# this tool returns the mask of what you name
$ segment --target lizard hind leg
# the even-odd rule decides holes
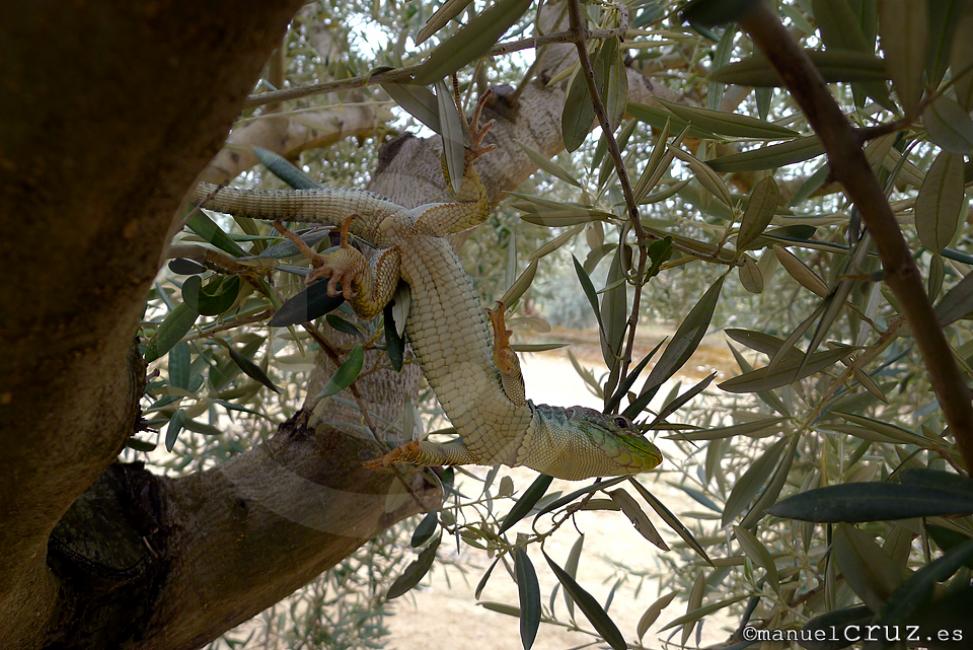
[[[425,467],[430,466],[453,465],[476,464],[475,460],[460,437],[444,443],[439,443],[428,441],[413,441],[397,447],[381,457],[362,463],[365,468],[373,470],[381,470],[389,467],[397,463],[401,463]]]
[[[508,398],[516,405],[522,405],[526,402],[525,389],[525,384],[517,355],[510,347],[510,340],[511,330],[506,329],[505,318],[505,304],[499,300],[495,309],[488,311],[494,334],[493,357],[494,363],[501,376],[501,381],[503,389]]]

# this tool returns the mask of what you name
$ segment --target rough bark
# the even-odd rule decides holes
[[[131,353],[144,299],[157,268],[174,213],[188,186],[216,151],[267,56],[279,38],[300,0],[264,2],[242,11],[234,2],[198,3],[166,0],[152,3],[101,3],[19,2],[6,7],[0,34],[0,54],[5,62],[0,107],[0,209],[9,231],[0,241],[5,280],[0,290],[0,339],[3,348],[0,397],[0,647],[21,648],[37,645],[58,606],[59,582],[46,563],[48,536],[69,505],[111,464],[136,423],[141,369]]]
[[[261,66],[275,46],[299,0],[261,3],[245,10],[226,2],[200,10],[193,3],[165,1],[145,6],[23,5],[0,26],[0,52],[7,63],[0,115],[0,211],[14,226],[0,244],[7,281],[0,290],[0,338],[4,349],[0,395],[0,633],[0,646],[195,648],[259,612],[339,561],[380,530],[436,501],[439,495],[418,476],[406,477],[418,502],[393,478],[360,470],[360,459],[374,454],[373,443],[353,425],[357,405],[309,403],[270,440],[213,470],[173,480],[111,463],[136,425],[145,369],[133,345],[145,296],[172,229],[172,217],[187,189],[219,148]],[[495,199],[536,170],[516,142],[550,154],[562,148],[559,125],[564,88],[531,83],[515,106],[502,98],[494,107],[496,152],[480,164],[481,174]],[[445,197],[437,139],[402,138],[386,149],[370,186],[402,204],[415,205]],[[358,386],[377,421],[392,421],[418,384],[415,369],[402,375],[376,371]],[[544,80],[569,61],[571,47],[549,46],[539,73]],[[641,76],[632,71],[630,85],[635,101],[646,101],[652,93]]]
[[[259,147],[272,151],[290,159],[306,150],[326,147],[350,136],[363,137],[373,133],[391,118],[391,111],[387,105],[375,104],[340,105],[298,114],[265,114],[234,130],[223,149],[209,164],[200,179],[204,181],[219,184],[225,183],[258,162],[252,147]]]

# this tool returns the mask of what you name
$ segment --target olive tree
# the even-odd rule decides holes
[[[791,2],[592,3],[503,0],[493,3],[266,3],[254,8],[181,6],[19,8],[3,28],[9,102],[4,102],[2,207],[12,226],[3,244],[9,279],[2,292],[5,362],[2,383],[0,639],[5,646],[199,647],[297,591],[308,643],[352,647],[380,631],[381,604],[421,582],[446,534],[478,547],[504,567],[517,580],[520,603],[492,608],[519,617],[523,644],[530,647],[541,623],[570,625],[614,647],[641,646],[644,633],[674,601],[688,606],[663,627],[687,642],[695,626],[717,610],[741,619],[723,647],[746,647],[751,630],[816,630],[830,625],[913,623],[962,632],[971,556],[973,417],[968,389],[971,314],[966,189],[973,176],[973,49],[962,35],[973,23],[969,3],[878,0]],[[566,297],[544,277],[570,280],[570,298],[593,314],[606,371],[577,370],[608,411],[631,417],[648,436],[668,436],[687,456],[672,476],[708,513],[673,513],[641,478],[599,480],[554,495],[545,475],[519,491],[498,467],[477,476],[480,494],[454,488],[454,470],[370,472],[361,463],[442,419],[399,327],[408,301],[405,287],[381,317],[366,323],[300,279],[306,262],[267,224],[205,213],[184,197],[198,179],[280,187],[363,186],[409,208],[450,196],[442,172],[458,142],[446,132],[489,89],[495,151],[477,163],[497,217],[456,246],[487,300],[502,296],[528,319]],[[637,630],[622,630],[575,577],[576,560],[549,557],[543,544],[587,507],[621,510],[675,570],[657,579],[673,590],[647,610]],[[739,372],[717,384],[712,376],[664,395],[708,330],[723,325]],[[584,615],[568,619],[542,600],[533,562],[549,565],[566,597]],[[675,325],[670,340],[638,355],[636,334],[649,318],[662,316]],[[318,229],[300,233],[312,245],[326,247],[333,233]],[[348,620],[367,621],[365,632],[345,630]]]

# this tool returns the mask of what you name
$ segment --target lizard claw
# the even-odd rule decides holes
[[[347,300],[353,299],[357,294],[354,288],[355,282],[360,282],[365,270],[367,263],[361,252],[351,246],[349,239],[350,226],[358,215],[352,214],[344,219],[340,227],[340,243],[338,247],[330,249],[323,254],[318,255],[311,261],[314,267],[305,279],[305,284],[310,284],[322,278],[328,278],[327,292],[330,297],[341,295]]]
[[[469,163],[470,162],[496,149],[496,145],[483,145],[483,140],[495,124],[495,120],[490,120],[484,124],[480,124],[482,113],[492,94],[492,92],[488,90],[481,96],[473,113],[470,125],[470,144],[468,148]]]
[[[392,450],[380,457],[363,463],[363,467],[375,471],[385,469],[396,463],[403,462],[410,462],[415,463],[419,460],[421,449],[419,442],[415,441],[411,441],[403,445]]]
[[[342,295],[346,300],[350,300],[356,296],[355,284],[361,282],[367,265],[367,261],[361,252],[351,246],[331,248],[320,256],[320,264],[310,271],[305,281],[307,285],[323,278],[328,279],[327,290],[328,295],[332,297]]]

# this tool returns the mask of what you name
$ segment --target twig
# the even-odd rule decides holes
[[[376,443],[382,448],[386,450],[389,448],[381,440],[378,436],[377,431],[371,420],[367,407],[361,395],[356,386],[353,384],[348,387],[361,413],[367,427]],[[305,323],[301,325],[316,341],[335,366],[337,368],[341,366],[341,361],[337,353],[330,344],[324,337],[314,326],[309,323]]]
[[[175,259],[179,258],[194,261],[208,269],[224,274],[243,276],[249,278],[255,278],[268,273],[272,270],[273,260],[259,260],[251,264],[242,263],[231,257],[216,250],[200,246],[184,244],[178,244],[170,247],[166,252],[168,259]]]
[[[881,186],[872,171],[860,145],[860,139],[827,89],[818,71],[804,52],[790,36],[778,17],[763,2],[754,4],[741,18],[740,24],[770,61],[801,108],[825,147],[834,178],[843,185],[849,197],[858,208],[874,240],[885,270],[885,280],[899,302],[899,307],[909,324],[922,356],[933,388],[948,424],[957,441],[968,472],[973,468],[973,409],[970,392],[957,364],[923,285],[921,276]]]
[[[384,450],[388,450],[388,446],[378,437],[376,429],[371,421],[366,404],[356,386],[353,384],[348,387],[365,422],[375,442]],[[337,369],[341,364],[337,353],[319,331],[309,323],[302,323],[303,328],[312,336],[332,362]],[[412,488],[401,471],[396,466],[391,466],[393,473],[413,499],[423,513],[426,509],[426,506]]]
[[[571,0],[568,4],[570,23],[579,59],[581,72],[584,76],[599,124],[620,183],[631,223],[637,239],[639,254],[637,273],[640,282],[635,284],[632,308],[627,322],[628,336],[623,354],[621,369],[618,376],[619,384],[624,379],[631,362],[638,319],[643,282],[647,261],[647,254],[644,247],[646,236],[639,217],[638,208],[623,159],[609,121],[603,100],[598,90],[590,57],[587,50],[586,42],[591,36],[584,19],[582,18],[578,0]],[[621,247],[625,242],[618,242]]]
[[[365,75],[304,86],[260,93],[248,97],[243,104],[244,108],[249,108],[307,97],[312,95],[351,89],[389,82],[408,82],[413,74],[421,68],[422,63],[392,70],[385,71],[370,75]],[[503,55],[556,42],[572,42],[576,39],[574,31],[562,31],[498,44],[491,49],[487,56]],[[624,36],[628,31],[624,29],[611,29],[590,31],[588,38],[606,38],[614,36]]]

